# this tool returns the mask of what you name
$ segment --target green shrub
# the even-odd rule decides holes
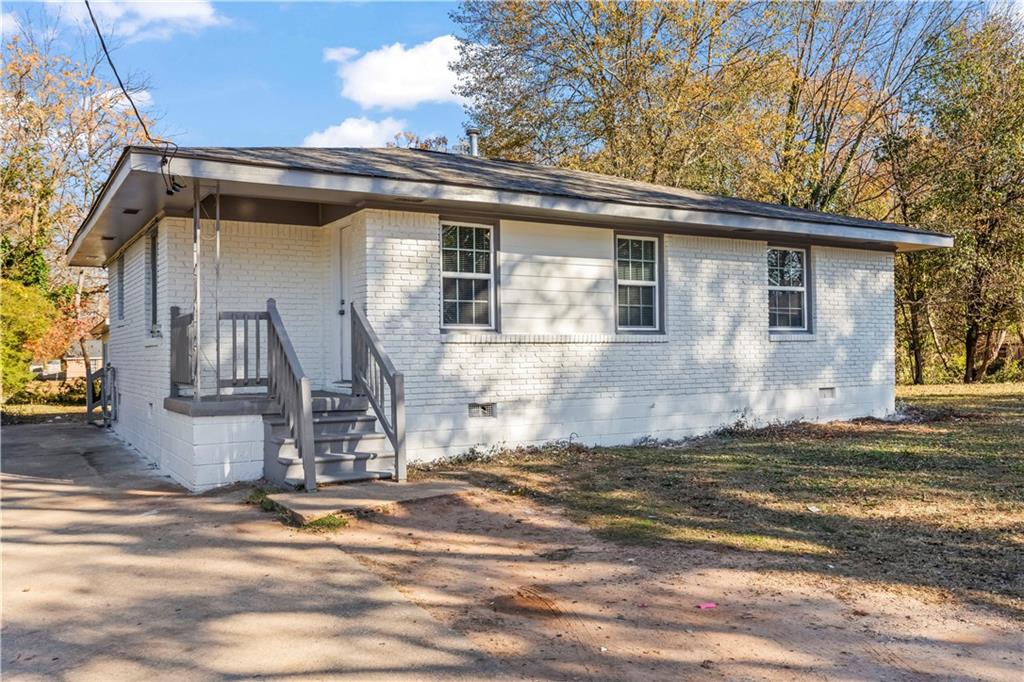
[[[57,312],[54,306],[39,289],[27,287],[19,283],[4,279],[0,283],[0,382],[2,390],[0,403],[18,395],[33,377],[29,369],[32,358],[31,345],[44,337],[57,317]]]

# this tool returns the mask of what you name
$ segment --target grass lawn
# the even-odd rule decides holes
[[[855,578],[891,588],[985,604],[1024,618],[1024,384],[1000,385],[906,387],[897,391],[912,418],[900,423],[865,420],[824,425],[794,425],[749,431],[727,431],[675,447],[582,448],[569,446],[513,451],[485,461],[452,463],[443,467],[469,471],[473,481],[563,506],[574,519],[621,543],[679,543],[756,558],[764,568]]]
[[[85,406],[41,404],[4,404],[0,410],[0,417],[3,425],[26,423],[42,423],[54,421],[79,421],[84,420],[85,412]]]

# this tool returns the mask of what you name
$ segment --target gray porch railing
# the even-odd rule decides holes
[[[117,417],[116,369],[108,364],[93,372],[86,362],[86,422],[98,425],[109,426]],[[99,415],[93,414],[99,408]]]
[[[396,369],[358,304],[353,302],[351,306],[352,331],[351,338],[353,387],[353,394],[366,396],[395,451],[395,477],[400,482],[405,482],[407,473],[405,445],[405,406],[404,375]]]
[[[192,323],[195,316],[191,313],[182,315],[178,306],[171,306],[170,335],[170,370],[171,396],[179,396],[181,386],[191,386],[193,382],[193,335],[194,331]]]
[[[280,405],[293,437],[303,464],[305,490],[312,492],[316,490],[316,480],[311,381],[303,372],[296,353],[288,336],[273,299],[267,299],[267,382],[269,394],[274,397]]]
[[[267,366],[261,364],[263,356],[261,349],[262,340],[261,323],[269,335],[268,325],[269,313],[261,311],[246,311],[242,312],[221,312],[219,315],[220,333],[226,322],[230,322],[230,366],[231,372],[229,377],[221,376],[224,368],[222,362],[221,349],[218,336],[216,363],[219,387],[243,387],[266,386],[268,382]]]

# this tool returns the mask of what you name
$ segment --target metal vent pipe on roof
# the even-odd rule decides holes
[[[469,154],[474,157],[479,157],[478,140],[480,132],[479,128],[474,127],[466,128],[466,132],[469,139]]]

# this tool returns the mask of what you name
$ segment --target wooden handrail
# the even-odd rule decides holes
[[[393,447],[395,455],[395,477],[400,482],[404,482],[407,476],[405,434],[405,401],[404,374],[397,371],[394,364],[384,349],[382,344],[357,302],[351,302],[352,335],[351,339],[353,386],[353,394],[366,396]]]
[[[269,393],[280,405],[297,447],[303,466],[305,490],[311,492],[316,490],[316,480],[311,381],[303,372],[297,355],[285,329],[284,324],[277,310],[274,299],[267,299],[267,383]]]

